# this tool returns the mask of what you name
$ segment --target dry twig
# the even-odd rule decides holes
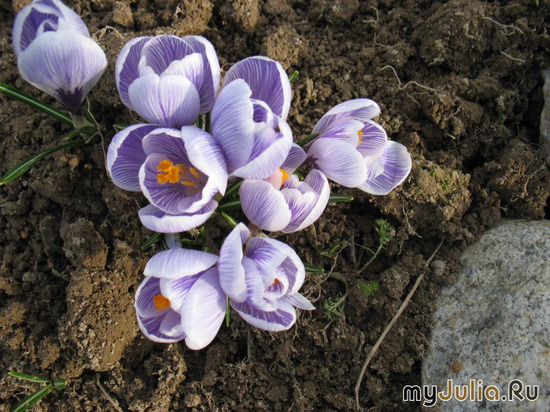
[[[359,391],[364,375],[369,364],[372,359],[381,345],[384,339],[409,303],[412,297],[416,291],[424,276],[426,270],[437,253],[445,240],[441,240],[425,264],[424,269],[415,282],[411,290],[390,322],[386,327],[381,335],[369,353],[360,373],[355,386],[355,396],[357,409],[360,409]]]

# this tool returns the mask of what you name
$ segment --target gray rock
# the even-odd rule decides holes
[[[438,391],[445,391],[450,378],[453,385],[472,385],[474,400],[457,401],[454,397],[447,403],[437,399],[437,406],[431,410],[450,411],[550,411],[550,266],[548,262],[550,247],[550,221],[504,221],[489,231],[476,243],[468,248],[463,255],[463,268],[456,282],[442,292],[437,303],[429,351],[422,364],[422,385],[437,385]],[[538,385],[538,396],[535,401],[511,399],[510,384],[518,391],[519,385],[515,378],[525,385],[530,385],[530,396]],[[478,392],[486,390],[491,397],[495,394],[491,385],[499,389],[500,400],[488,400]],[[520,394],[527,395],[526,386]]]

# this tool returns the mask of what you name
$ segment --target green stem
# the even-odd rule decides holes
[[[240,180],[234,183],[227,189],[225,193],[224,198],[229,198],[236,194],[240,187],[243,181],[243,179],[238,179]]]
[[[295,142],[297,145],[302,146],[319,136],[319,133],[315,133],[310,135],[309,135]]]
[[[241,208],[241,204],[240,200],[233,200],[235,201],[230,201],[225,203],[221,205],[217,208],[217,211],[220,212],[231,210],[236,210]]]
[[[73,126],[73,121],[69,115],[51,106],[25,94],[17,89],[7,84],[0,82],[0,93],[20,101],[47,114],[48,115],[70,126]]]

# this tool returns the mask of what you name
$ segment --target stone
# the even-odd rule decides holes
[[[480,410],[503,411],[550,411],[550,304],[550,266],[548,262],[550,247],[550,221],[525,221],[511,220],[501,222],[465,251],[462,257],[463,268],[455,283],[442,291],[436,306],[429,350],[422,364],[422,385],[437,385],[437,391],[446,391],[449,380],[455,385],[467,385],[474,399],[460,402],[454,397],[449,401],[437,400],[435,411],[476,411]],[[515,395],[512,401],[510,388],[519,390],[520,381],[524,386],[519,395],[534,395],[535,384],[538,388],[537,399],[519,401]],[[499,390],[499,400],[487,400],[496,394],[495,387]]]

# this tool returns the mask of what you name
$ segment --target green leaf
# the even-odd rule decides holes
[[[289,81],[291,84],[295,81],[299,74],[299,72],[297,71],[295,71],[289,75]]]
[[[303,146],[312,140],[319,136],[319,133],[315,133],[310,135],[309,135],[295,142],[297,145],[302,146]]]
[[[34,375],[18,372],[11,371],[7,373],[11,376],[22,379],[32,382],[42,383],[46,383],[50,382],[50,379]]]
[[[226,326],[229,327],[230,325],[230,302],[229,297],[226,297],[226,303],[225,320]]]
[[[3,185],[17,178],[25,173],[33,166],[39,161],[51,154],[57,151],[63,150],[68,148],[82,146],[87,143],[83,140],[74,140],[52,147],[32,156],[29,158],[18,164],[7,172],[0,180],[0,185]]]
[[[117,132],[122,130],[126,128],[127,127],[128,127],[127,125],[123,124],[117,124],[113,125],[113,127]]]
[[[324,271],[324,269],[323,268],[307,264],[304,264],[305,270],[308,273],[323,273]]]
[[[223,198],[225,199],[229,199],[230,198],[235,194],[237,193],[243,181],[243,179],[238,179],[240,180],[235,183],[234,183],[227,189]]]
[[[217,209],[220,212],[231,210],[237,210],[241,208],[241,204],[240,200],[234,200],[225,203],[219,206]]]
[[[154,244],[159,241],[162,235],[163,234],[159,233],[155,232],[144,242],[141,248],[142,250],[146,250],[149,248]]]
[[[51,383],[44,387],[39,389],[25,398],[12,409],[11,412],[18,412],[25,411],[40,401],[41,399],[54,390],[54,385],[55,384]]]
[[[25,94],[17,89],[5,83],[0,82],[0,93],[20,101],[34,108],[39,110],[56,119],[70,126],[73,126],[73,122],[71,117],[67,114],[51,106]]]
[[[64,379],[58,378],[53,380],[54,389],[59,390],[61,390],[65,388],[67,384],[67,381]]]
[[[230,216],[225,212],[221,212],[221,214],[226,220],[232,228],[236,227],[238,223],[234,218]]]
[[[338,194],[331,194],[329,198],[329,202],[327,203],[331,204],[345,202],[350,202],[354,200],[355,199],[351,196]]]

